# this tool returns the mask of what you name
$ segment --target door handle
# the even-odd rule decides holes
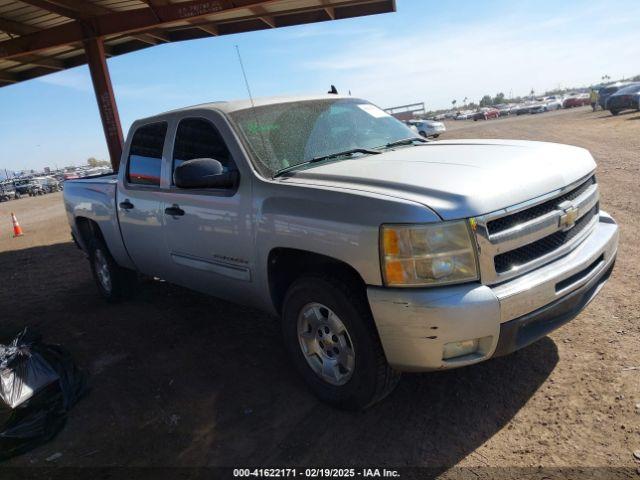
[[[165,209],[165,214],[172,216],[182,216],[186,213],[176,204],[175,204],[170,207],[166,208]]]
[[[126,200],[122,202],[121,201],[119,205],[121,209],[128,210],[133,209],[134,207],[134,206],[127,198]]]

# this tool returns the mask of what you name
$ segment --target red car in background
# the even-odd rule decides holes
[[[584,106],[590,104],[590,98],[588,92],[583,94],[579,94],[570,96],[563,101],[563,108],[568,108]]]
[[[494,118],[499,118],[500,114],[499,110],[495,108],[482,108],[477,112],[472,117],[474,121],[481,120],[486,120]]]

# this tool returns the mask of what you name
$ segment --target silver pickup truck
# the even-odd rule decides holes
[[[466,366],[515,351],[539,339],[576,316],[593,299],[612,271],[617,251],[618,226],[600,207],[593,157],[584,149],[559,144],[505,140],[427,141],[377,107],[361,99],[331,95],[321,97],[285,98],[203,104],[136,121],[130,129],[117,175],[65,182],[64,199],[73,238],[88,256],[98,288],[106,300],[115,301],[134,292],[137,273],[156,277],[205,293],[261,309],[281,317],[284,342],[292,362],[318,398],[343,408],[361,409],[389,394],[403,371],[432,371]]]

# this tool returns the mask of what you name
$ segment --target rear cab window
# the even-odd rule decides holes
[[[167,122],[160,122],[141,126],[135,131],[132,139],[128,156],[126,176],[128,183],[134,185],[155,186],[159,187],[161,178],[162,154],[167,128]]]

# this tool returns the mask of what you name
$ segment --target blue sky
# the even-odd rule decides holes
[[[397,0],[397,13],[163,45],[108,60],[125,135],[134,119],[174,108],[210,101],[247,97],[234,46],[239,45],[254,96],[326,92],[331,83],[344,93],[366,98],[383,107],[425,100],[429,109],[449,106],[452,99],[479,100],[485,93],[526,94],[532,88],[539,92],[559,86],[589,85],[597,82],[604,73],[616,78],[640,74],[640,2],[636,0],[574,0],[472,1]],[[86,163],[87,157],[109,158],[87,67],[83,66],[0,89],[0,169],[16,170]]]

